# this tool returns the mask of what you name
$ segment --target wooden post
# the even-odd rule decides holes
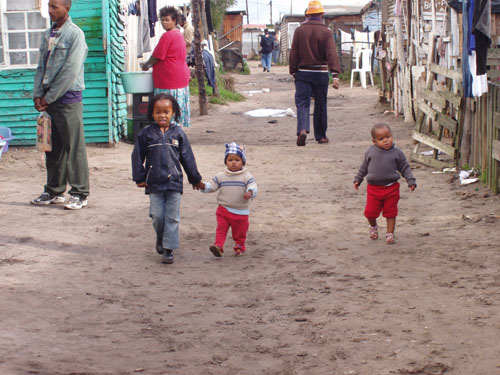
[[[200,19],[200,15],[201,3],[204,0],[192,0],[192,13],[194,32],[194,40],[195,62],[195,68],[196,76],[198,81],[199,95],[199,101],[200,115],[208,115],[208,109],[205,86],[204,77],[204,71],[201,46]]]
[[[398,105],[403,108],[404,120],[406,122],[413,122],[410,104],[410,92],[409,88],[410,86],[407,77],[407,72],[406,61],[407,61],[404,50],[404,46],[402,26],[401,22],[402,14],[395,14],[395,28],[397,57],[398,67],[399,65],[398,74],[399,89],[397,93],[398,97],[401,91],[401,96],[402,102]],[[399,108],[396,109],[399,111]]]

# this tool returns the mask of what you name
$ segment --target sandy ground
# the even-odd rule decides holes
[[[154,249],[155,238],[148,214],[149,200],[131,179],[130,156],[132,145],[123,142],[113,148],[88,146],[91,175],[91,194],[88,208],[74,212],[63,210],[61,206],[34,207],[28,201],[40,193],[45,177],[41,156],[32,148],[12,148],[0,160],[0,374],[125,374],[302,375],[453,374],[500,374],[499,315],[500,257],[498,241],[500,201],[479,184],[461,186],[448,174],[432,174],[429,168],[412,163],[418,186],[413,193],[402,183],[396,245],[387,245],[384,240],[370,241],[364,215],[365,184],[358,195],[352,188],[352,179],[370,142],[369,128],[382,120],[392,125],[396,142],[408,155],[412,125],[403,123],[379,104],[377,89],[350,88],[344,84],[339,91],[329,90],[329,144],[319,145],[309,137],[306,147],[295,146],[295,118],[250,118],[242,113],[257,108],[294,109],[294,86],[284,66],[264,74],[254,61],[251,75],[236,77],[239,92],[270,88],[270,93],[255,94],[239,104],[211,107],[209,116],[200,117],[195,103],[193,125],[187,132],[205,181],[223,168],[224,143],[234,141],[247,145],[248,167],[259,183],[259,196],[252,202],[247,256],[238,258],[231,256],[232,241],[229,237],[224,258],[216,259],[207,249],[214,239],[216,196],[202,194],[186,186],[182,201],[181,243],[173,265],[164,265]],[[383,237],[386,223],[380,221]]]

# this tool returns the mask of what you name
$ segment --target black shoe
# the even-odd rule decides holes
[[[266,68],[263,68],[263,72],[266,72]]]
[[[161,237],[157,237],[156,246],[156,250],[158,254],[162,255],[164,253],[164,249],[162,245],[162,239]]]
[[[173,262],[173,251],[169,249],[165,249],[163,253],[162,262],[162,263],[167,264],[172,264]]]
[[[297,146],[305,146],[306,142],[307,134],[305,130],[301,130],[297,138],[297,143],[296,141]]]

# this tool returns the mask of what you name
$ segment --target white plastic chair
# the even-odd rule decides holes
[[[366,88],[366,74],[368,73],[371,81],[371,85],[374,86],[373,76],[371,69],[371,61],[372,49],[361,49],[356,52],[356,59],[355,68],[351,70],[351,89],[353,86],[353,79],[355,73],[359,73],[362,88]]]

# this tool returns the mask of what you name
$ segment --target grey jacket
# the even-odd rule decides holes
[[[45,97],[46,102],[50,104],[56,101],[68,91],[83,91],[85,87],[84,82],[84,63],[88,50],[83,31],[68,18],[55,37],[53,48],[49,56],[48,45],[51,32],[55,25],[44,32],[40,47],[40,56],[38,65],[35,76],[34,83],[33,98]]]
[[[393,183],[400,179],[400,174],[407,180],[408,186],[415,185],[416,187],[416,180],[413,175],[404,153],[394,145],[388,150],[381,149],[375,145],[373,145],[366,151],[364,159],[353,181],[361,184],[365,176],[367,180],[368,184],[381,186]]]

